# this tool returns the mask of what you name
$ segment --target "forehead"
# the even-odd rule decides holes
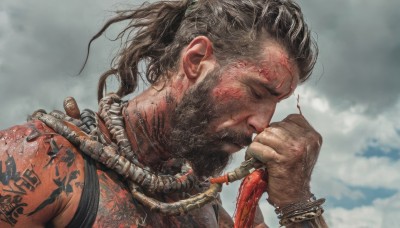
[[[262,47],[261,55],[260,55],[258,60],[259,62],[259,67],[264,68],[269,68],[272,70],[279,70],[281,74],[284,74],[280,76],[285,76],[289,73],[292,77],[299,78],[299,70],[297,64],[295,60],[291,59],[288,53],[284,47],[278,43],[274,41],[270,41],[265,43]]]
[[[232,69],[247,71],[263,71],[265,73],[274,74],[272,73],[280,74],[274,76],[281,76],[286,77],[289,73],[291,77],[299,78],[299,70],[297,64],[295,60],[291,59],[285,48],[277,42],[267,42],[261,46],[261,50],[259,54],[251,58],[245,59],[237,59],[227,65],[227,70]]]
[[[227,80],[237,80],[241,81],[246,80],[250,80],[254,83],[262,84],[266,87],[270,88],[276,92],[276,94],[280,94],[279,98],[283,99],[290,95],[294,90],[296,88],[299,81],[299,71],[296,62],[290,58],[286,50],[281,45],[276,42],[269,42],[264,44],[258,57],[251,60],[237,60],[227,67],[227,71],[225,71],[225,76]]]

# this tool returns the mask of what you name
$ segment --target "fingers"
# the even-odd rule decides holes
[[[322,142],[322,138],[309,124],[302,115],[293,114],[286,117],[284,121],[273,123],[261,133],[257,135],[246,153],[248,157],[253,157],[264,163],[272,161],[279,162],[292,161],[289,163],[296,162],[309,153],[307,152],[316,153],[319,151],[320,143]]]
[[[245,153],[250,157],[252,157],[265,164],[268,174],[268,178],[269,186],[267,190],[270,202],[277,205],[284,205],[290,202],[295,202],[309,195],[309,185],[312,171],[318,156],[322,139],[321,135],[312,128],[312,127],[302,115],[292,114],[280,122],[271,123],[270,126],[256,136]]]
[[[262,132],[255,137],[253,142],[257,142],[261,144],[261,145],[265,145],[276,151],[278,151],[282,150],[283,142],[287,141],[291,139],[291,137],[289,133],[284,131],[277,128],[273,128],[271,127]]]
[[[248,148],[246,152],[250,157],[253,157],[259,161],[265,164],[272,161],[276,162],[280,162],[278,161],[282,160],[283,156],[277,153],[275,150],[268,146],[262,144],[258,142],[253,142]]]

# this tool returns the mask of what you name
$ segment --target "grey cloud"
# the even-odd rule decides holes
[[[0,81],[0,91],[2,112],[0,116],[0,128],[6,127],[23,122],[28,114],[39,108],[51,110],[55,108],[60,109],[64,97],[72,95],[78,99],[83,107],[96,107],[96,88],[99,75],[109,66],[109,62],[116,49],[116,44],[112,44],[104,37],[94,43],[88,65],[81,77],[76,76],[83,62],[86,52],[86,44],[108,17],[112,15],[111,11],[116,9],[126,1],[113,1],[80,1],[74,0],[66,2],[60,2],[45,0],[40,0],[32,2],[25,2],[7,0],[0,2],[0,18],[4,19],[0,24]],[[106,34],[113,36],[112,32],[119,29],[115,28]]]
[[[328,97],[333,104],[341,109],[345,109],[352,105],[357,104],[366,105],[366,114],[375,115],[392,106],[400,97],[400,79],[399,75],[400,67],[400,26],[399,1],[380,1],[364,0],[348,1],[344,0],[330,1],[307,0],[301,2],[307,19],[317,38],[320,49],[320,58],[312,80],[307,85],[316,89]]]
[[[81,106],[96,109],[96,85],[99,74],[106,69],[116,47],[102,38],[94,44],[88,66],[81,77],[73,77],[78,71],[85,55],[87,41],[100,27],[120,1],[98,0],[82,1],[78,0],[62,1],[43,0],[29,1],[0,0],[0,20],[5,14],[9,21],[0,21],[0,111],[0,129],[23,122],[27,115],[38,108],[53,109],[60,109],[64,97],[72,95],[78,99]],[[320,58],[312,80],[305,85],[317,90],[326,97],[338,112],[354,104],[368,105],[367,112],[373,115],[391,106],[399,97],[400,79],[399,75],[400,29],[399,1],[353,0],[355,1],[341,0],[331,1],[303,0],[299,2],[303,8],[310,24],[317,36],[320,49]],[[320,125],[326,139],[325,150],[332,152],[343,153],[354,147],[354,142],[345,135],[335,138],[336,131],[330,134],[329,121],[316,115],[311,118],[316,125]],[[238,184],[228,186],[222,194],[229,212],[233,213]],[[320,179],[331,178],[336,174],[316,177],[317,191],[323,193],[326,187]],[[243,157],[242,153],[235,159],[231,168],[239,164]],[[320,159],[330,160],[322,164],[331,164],[330,157],[322,154]],[[113,36],[111,31],[108,35]]]

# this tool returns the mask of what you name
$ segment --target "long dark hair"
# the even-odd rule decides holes
[[[104,33],[111,25],[123,21],[129,21],[127,25],[116,39],[123,39],[123,45],[118,54],[113,60],[110,69],[101,75],[98,87],[98,100],[103,97],[106,87],[106,81],[108,77],[113,76],[117,77],[120,83],[117,94],[122,97],[131,93],[136,89],[139,77],[143,77],[139,70],[139,63],[144,62],[146,66],[145,78],[151,85],[169,72],[174,71],[179,59],[179,55],[183,47],[187,45],[195,37],[201,35],[207,36],[213,43],[214,53],[220,63],[237,58],[253,58],[259,56],[261,42],[271,38],[283,45],[287,50],[291,58],[295,59],[300,70],[300,81],[305,81],[310,75],[315,64],[318,52],[318,48],[311,35],[299,6],[293,0],[183,0],[179,1],[161,1],[153,3],[146,3],[135,9],[118,11],[115,17],[111,18],[90,41],[88,47],[88,53],[92,42]]]

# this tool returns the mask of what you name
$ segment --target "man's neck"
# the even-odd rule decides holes
[[[133,99],[129,101],[127,107],[122,110],[125,123],[125,128],[133,150],[138,157],[139,161],[145,165],[157,170],[158,170],[163,161],[168,160],[171,156],[171,155],[167,148],[167,137],[169,129],[170,117],[172,108],[175,107],[176,103],[172,98],[170,92],[166,89],[160,92],[159,92],[151,88],[145,91]]]

